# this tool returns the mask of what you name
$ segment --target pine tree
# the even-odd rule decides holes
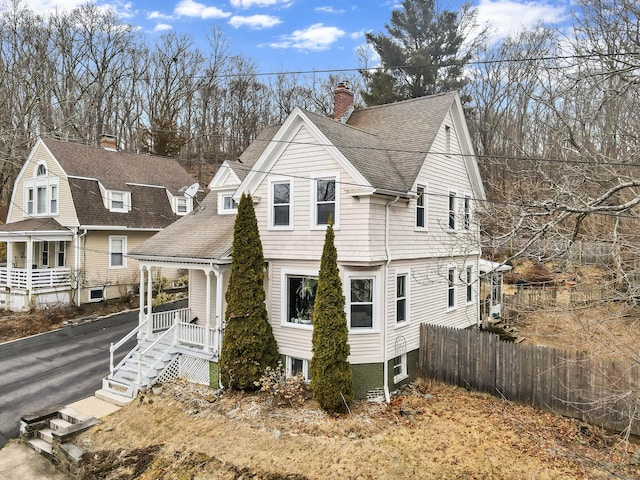
[[[257,388],[254,382],[258,381],[267,366],[275,367],[279,358],[276,342],[268,318],[265,302],[264,277],[264,259],[252,197],[242,194],[234,227],[232,262],[229,284],[226,294],[226,324],[219,363],[222,385],[228,388],[238,390],[252,390]]]
[[[342,290],[342,286],[337,265],[337,253],[334,243],[334,231],[330,224],[327,228],[314,306],[314,327],[312,341],[313,356],[310,365],[311,386],[314,398],[324,410],[331,412],[344,411],[354,398],[351,367],[347,360],[350,352],[345,310],[345,300]]]
[[[360,70],[369,91],[361,93],[367,105],[377,105],[444,92],[461,89],[464,85],[463,69],[477,49],[485,43],[486,29],[476,29],[476,34],[471,38],[467,33],[471,26],[475,26],[477,11],[472,9],[466,4],[457,12],[445,10],[438,11],[436,0],[403,0],[401,9],[393,10],[390,23],[385,25],[387,33],[366,33],[366,41],[379,54],[382,70]]]

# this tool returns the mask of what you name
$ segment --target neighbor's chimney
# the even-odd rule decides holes
[[[354,93],[349,87],[348,82],[344,81],[338,83],[334,92],[334,111],[333,118],[345,124],[353,110],[354,97]]]
[[[117,151],[117,139],[115,135],[101,134],[99,141],[99,146],[107,150],[113,151]]]

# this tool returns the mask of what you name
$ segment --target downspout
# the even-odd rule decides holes
[[[392,259],[389,244],[389,211],[391,205],[399,201],[400,196],[396,196],[395,199],[385,204],[385,249],[386,261],[384,266],[383,279],[383,295],[384,301],[383,320],[383,387],[386,401],[390,403],[390,397],[388,379],[387,334],[388,324],[387,317],[389,300],[388,299],[388,268]]]

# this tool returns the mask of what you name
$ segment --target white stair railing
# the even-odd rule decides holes
[[[146,320],[140,324],[119,341],[116,343],[111,343],[110,348],[110,374],[113,375],[116,370],[126,362],[127,356],[116,366],[114,368],[114,352],[124,345],[128,341],[142,329],[147,322]]]

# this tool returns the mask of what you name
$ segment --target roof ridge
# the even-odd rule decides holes
[[[418,101],[422,101],[428,99],[433,99],[439,97],[450,96],[454,96],[459,94],[455,91],[448,92],[442,92],[435,94],[412,98],[390,103],[379,105],[368,106],[361,109],[356,109],[357,112],[361,112],[374,109],[386,108]]]

